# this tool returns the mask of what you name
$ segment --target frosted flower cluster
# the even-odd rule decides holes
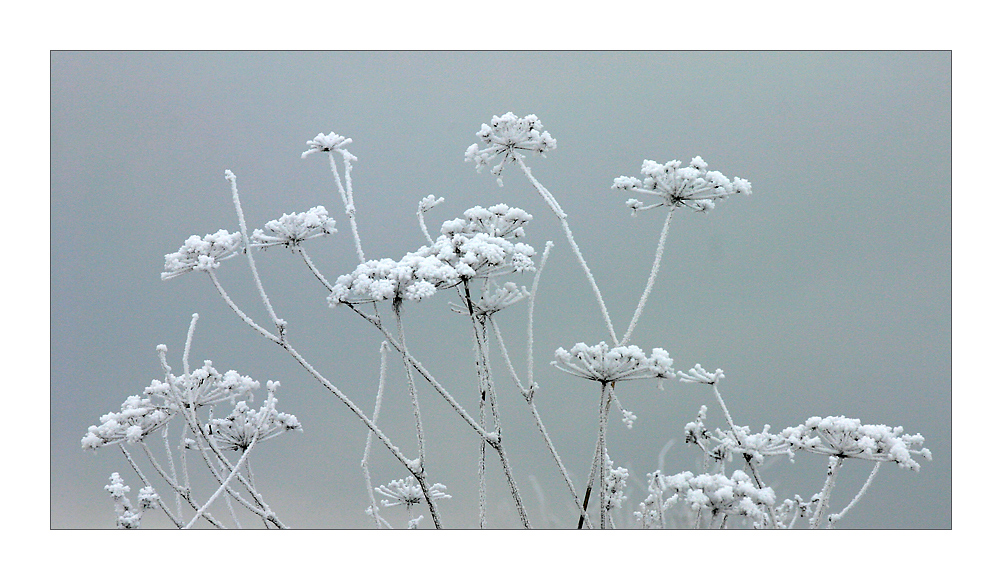
[[[153,509],[159,497],[151,486],[143,487],[138,494],[139,510],[135,509],[127,496],[130,491],[130,486],[126,485],[118,472],[113,472],[110,477],[111,483],[103,488],[112,496],[115,506],[115,510],[117,515],[116,524],[119,529],[136,529],[140,527],[144,510]]]
[[[814,453],[838,457],[847,457],[882,462],[893,462],[900,466],[917,472],[920,468],[919,464],[912,456],[917,455],[931,461],[931,452],[922,446],[925,438],[919,434],[913,435],[903,434],[903,427],[891,427],[884,425],[874,425],[862,424],[860,420],[837,416],[830,416],[825,418],[813,417],[798,426],[785,429],[781,434],[793,447]]]
[[[148,398],[132,395],[122,403],[120,411],[105,414],[100,417],[101,424],[90,426],[86,434],[81,440],[81,444],[84,449],[95,449],[110,444],[124,442],[134,443],[141,440],[170,421],[176,409],[164,404],[155,404]]]
[[[164,272],[161,273],[161,280],[168,280],[193,271],[210,271],[219,267],[219,262],[235,255],[240,249],[242,240],[240,232],[229,233],[226,229],[221,229],[213,234],[207,234],[204,238],[194,235],[190,236],[184,243],[177,252],[165,255]]]
[[[100,417],[101,424],[88,427],[87,434],[80,440],[83,449],[94,449],[111,444],[124,442],[137,443],[166,424],[182,409],[195,409],[229,400],[237,406],[236,399],[248,395],[260,386],[259,382],[231,370],[221,373],[213,367],[211,361],[204,361],[203,367],[178,376],[167,371],[164,381],[154,380],[143,390],[143,396],[134,395],[127,398],[119,411],[106,414]]]
[[[769,487],[757,488],[750,477],[741,470],[735,470],[730,478],[723,474],[702,474],[696,475],[688,471],[668,476],[662,476],[656,471],[649,480],[651,494],[642,505],[642,509],[649,508],[668,493],[673,494],[663,501],[661,507],[666,508],[678,502],[682,502],[693,510],[709,509],[713,515],[734,515],[751,518],[754,527],[761,527],[767,522],[769,508],[775,504],[775,492]]]
[[[329,217],[327,211],[324,206],[316,206],[305,212],[290,214],[283,214],[279,219],[266,222],[264,229],[256,229],[251,236],[252,246],[257,247],[284,246],[294,248],[309,239],[336,233],[335,220]]]
[[[628,469],[624,467],[615,468],[612,459],[606,453],[605,458],[606,467],[605,492],[606,504],[604,509],[609,510],[615,508],[620,508],[627,498],[626,495],[627,482],[629,475]]]
[[[392,507],[398,505],[403,505],[410,508],[419,504],[425,499],[419,484],[412,475],[404,479],[394,480],[385,485],[378,486],[373,490],[390,499],[381,500],[384,507]],[[437,482],[428,489],[432,500],[443,499],[450,499],[451,495],[446,494],[446,485]]]
[[[641,172],[644,176],[642,180],[635,177],[622,176],[615,179],[612,188],[647,194],[661,198],[660,201],[647,205],[636,199],[628,199],[627,204],[634,213],[662,206],[685,206],[701,213],[713,208],[715,200],[721,200],[738,193],[748,195],[752,193],[750,181],[736,177],[732,181],[717,171],[708,171],[706,162],[699,156],[692,159],[688,167],[682,167],[680,160],[674,160],[662,165],[649,159],[643,162]]]
[[[722,370],[718,368],[712,374],[704,369],[697,363],[693,368],[686,372],[679,372],[679,382],[704,384],[709,385],[714,385],[720,381],[725,376]]]
[[[521,152],[532,152],[545,156],[545,152],[556,149],[556,140],[546,131],[540,132],[542,125],[534,114],[523,118],[517,117],[511,111],[499,117],[493,116],[490,124],[483,124],[481,129],[477,134],[485,145],[474,144],[469,147],[465,154],[466,161],[474,161],[478,171],[497,157],[501,157],[500,162],[492,168],[491,173],[497,176],[499,185],[501,185],[501,173],[505,165],[514,163],[525,156]]]
[[[343,148],[352,143],[351,139],[332,132],[328,134],[319,133],[315,138],[307,142],[309,149],[301,154],[301,158],[305,158],[312,153],[321,152],[328,152],[336,150],[346,153]]]
[[[255,439],[259,442],[275,437],[287,431],[303,431],[302,427],[295,415],[278,412],[274,407],[275,399],[271,397],[269,403],[257,410],[251,409],[246,401],[239,401],[225,418],[212,418],[206,426],[206,433],[223,448],[244,452]],[[271,391],[278,386],[277,382],[269,381],[268,387]]]
[[[786,455],[793,461],[794,452],[789,441],[780,434],[769,433],[771,426],[766,424],[761,432],[753,433],[748,426],[736,426],[734,430],[725,430],[715,429],[712,433],[705,426],[707,408],[704,404],[700,409],[695,422],[687,423],[685,427],[686,443],[696,444],[717,461],[730,460],[733,453],[738,453],[756,465],[763,465],[766,456]]]
[[[555,360],[550,363],[558,369],[579,377],[604,383],[629,380],[653,378],[659,379],[659,388],[665,378],[674,378],[673,360],[665,350],[660,348],[652,348],[651,357],[647,357],[642,349],[634,345],[610,348],[604,341],[594,346],[578,343],[568,351],[559,347],[555,352]]]
[[[463,218],[446,221],[441,228],[442,235],[429,246],[424,246],[398,260],[387,259],[371,260],[357,266],[353,272],[339,277],[328,300],[332,307],[342,303],[355,303],[386,300],[421,300],[434,294],[438,289],[449,288],[471,279],[535,269],[532,259],[536,252],[531,246],[513,240],[525,236],[523,225],[533,217],[520,209],[500,204],[487,209],[477,206],[466,211]]]

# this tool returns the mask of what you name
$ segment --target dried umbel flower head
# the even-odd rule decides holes
[[[245,400],[238,401],[231,412],[224,418],[211,418],[206,426],[206,433],[223,449],[246,451],[254,441],[260,442],[277,436],[287,431],[303,431],[302,427],[295,415],[279,412],[275,409],[276,399],[272,395],[260,409],[251,409]],[[268,389],[272,394],[278,388],[279,382],[268,381]]]
[[[735,177],[732,181],[717,171],[707,171],[707,165],[698,155],[692,159],[688,167],[682,167],[681,162],[675,159],[663,165],[651,160],[645,160],[642,165],[641,172],[644,176],[643,180],[633,177],[622,176],[615,179],[612,188],[647,194],[661,198],[660,201],[647,205],[636,199],[631,199],[626,202],[634,213],[662,206],[686,206],[696,211],[705,212],[714,207],[714,200],[721,200],[738,193],[748,195],[752,193],[750,181]]]
[[[674,378],[673,360],[665,349],[653,348],[650,358],[646,356],[642,349],[634,345],[614,347],[610,348],[604,341],[594,346],[578,343],[568,351],[559,347],[555,353],[556,360],[550,363],[558,369],[579,377],[603,383],[652,378],[659,378],[659,388],[664,378]]]
[[[332,132],[326,135],[320,133],[313,139],[307,142],[309,149],[302,153],[301,157],[304,158],[313,153],[320,152],[328,152],[336,150],[346,153],[343,148],[352,143],[351,139]]]
[[[920,468],[919,464],[912,456],[917,455],[931,461],[931,452],[922,446],[925,438],[920,434],[912,435],[904,434],[904,428],[899,426],[892,428],[886,425],[872,425],[864,424],[858,419],[847,418],[843,416],[830,416],[824,418],[812,417],[799,426],[787,428],[780,433],[795,449],[802,449],[814,453],[838,457],[855,458],[879,462],[893,462],[900,466],[917,472]]]
[[[776,501],[775,492],[769,487],[757,488],[750,476],[740,470],[735,470],[730,478],[721,473],[696,475],[688,471],[668,476],[660,476],[658,471],[649,481],[652,494],[645,504],[668,493],[675,494],[666,502],[669,506],[680,500],[694,510],[707,509],[714,515],[736,515],[750,518],[755,527],[762,527],[768,520],[768,510]]]
[[[542,155],[556,148],[556,142],[547,131],[540,132],[542,125],[534,114],[523,118],[517,117],[511,111],[499,117],[494,115],[490,124],[483,124],[481,129],[477,134],[485,144],[484,148],[477,144],[470,145],[465,154],[466,161],[474,161],[478,171],[500,156],[500,161],[490,172],[498,177],[498,183],[502,186],[501,173],[505,165],[514,163],[524,157],[523,152],[530,152]]]
[[[390,259],[371,260],[357,266],[352,273],[338,278],[328,299],[330,306],[386,300],[420,300],[435,294],[437,290],[455,286],[467,280],[533,270],[535,250],[527,244],[510,241],[524,236],[523,225],[533,217],[520,209],[500,204],[487,209],[477,206],[466,211],[463,218],[446,221],[441,228],[442,235],[429,246],[423,246],[414,252],[410,252],[398,261]]]
[[[324,206],[316,206],[305,212],[290,214],[283,214],[279,219],[266,222],[264,229],[256,229],[251,236],[252,246],[265,248],[278,245],[294,248],[309,239],[336,233],[335,220],[329,217],[327,211]]]
[[[410,508],[420,504],[424,499],[424,495],[414,476],[409,476],[404,479],[394,480],[385,485],[381,485],[375,488],[375,491],[388,498],[381,501],[385,508],[400,505]],[[442,499],[450,499],[452,496],[445,493],[447,488],[444,484],[436,483],[429,488],[429,494],[433,500]]]
[[[169,280],[192,271],[210,271],[219,267],[219,262],[235,255],[240,249],[242,238],[240,232],[229,233],[226,229],[221,229],[213,234],[207,234],[204,238],[194,235],[190,236],[184,243],[177,252],[165,255],[164,271],[161,275],[162,280]]]

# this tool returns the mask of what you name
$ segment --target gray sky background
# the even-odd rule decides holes
[[[283,520],[298,528],[368,527],[360,462],[366,431],[350,412],[277,347],[258,337],[229,311],[202,274],[161,282],[162,260],[190,235],[238,228],[223,170],[235,172],[248,227],[323,204],[338,222],[338,235],[307,243],[311,255],[330,280],[354,269],[352,239],[325,158],[299,156],[318,131],[351,136],[359,227],[367,258],[399,257],[423,244],[414,214],[419,199],[431,193],[447,199],[427,215],[430,230],[477,204],[507,203],[533,213],[527,241],[541,251],[547,239],[556,243],[540,285],[535,350],[539,410],[580,489],[594,448],[597,389],[548,366],[555,348],[608,340],[594,300],[555,219],[522,175],[507,170],[503,188],[462,160],[481,124],[507,111],[537,115],[559,145],[547,158],[529,158],[534,175],[559,199],[608,304],[617,332],[624,332],[647,277],[664,214],[656,210],[631,217],[622,193],[609,188],[619,175],[639,176],[641,163],[702,156],[712,169],[751,180],[755,194],[726,200],[706,215],[676,212],[662,270],[632,343],[669,350],[679,371],[698,363],[727,372],[721,390],[736,421],[757,430],[767,423],[776,431],[816,415],[846,415],[923,434],[934,458],[918,474],[887,465],[841,528],[951,528],[951,58],[949,52],[279,52],[53,52],[51,59],[51,527],[113,528],[112,502],[103,488],[111,471],[120,471],[134,490],[141,486],[115,447],[83,453],[79,441],[90,425],[161,375],[154,347],[167,344],[170,363],[178,369],[189,317],[200,313],[191,359],[282,383],[279,409],[296,414],[306,430],[269,440],[252,456],[260,489]],[[348,310],[326,308],[326,292],[287,251],[257,253],[264,282],[297,347],[367,412],[373,404],[380,336]],[[683,443],[683,427],[705,403],[713,425],[724,425],[710,392],[674,381],[662,392],[639,380],[617,389],[623,404],[640,417],[631,431],[612,418],[611,457],[631,471],[628,516],[640,500],[663,445],[675,441],[664,463],[667,472],[697,469],[701,455]],[[523,403],[497,362],[506,443],[535,527],[569,527],[573,506]],[[476,526],[476,437],[427,385],[418,383],[429,439],[429,473],[454,495],[440,506],[447,527]],[[408,340],[417,355],[468,409],[476,409],[469,328],[442,296],[405,307]],[[824,458],[800,453],[795,464],[778,461],[765,476],[782,498],[816,493],[824,480]],[[393,365],[382,422],[407,454],[415,449],[400,363]],[[242,258],[224,262],[219,275],[236,301],[256,319],[266,319]],[[518,524],[495,460],[488,495],[492,526]],[[843,507],[866,478],[870,464],[851,461],[840,475],[832,506]],[[499,315],[512,355],[524,360],[524,303]],[[383,448],[375,447],[371,466],[376,484],[408,475]]]

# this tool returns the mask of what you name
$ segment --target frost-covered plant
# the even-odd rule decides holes
[[[725,421],[720,427],[707,425],[707,405],[679,432],[702,453],[702,471],[665,475],[662,464],[668,445],[658,458],[658,469],[647,474],[647,495],[633,515],[642,528],[747,526],[788,530],[804,519],[815,529],[825,520],[830,528],[861,500],[883,462],[918,472],[918,459],[932,459],[921,435],[843,417],[812,417],[803,424],[774,432],[769,424],[758,431],[734,421],[721,390],[723,370],[708,371],[699,364],[678,373],[666,348],[652,348],[649,355],[630,341],[652,293],[662,263],[672,216],[682,206],[703,213],[734,194],[751,195],[751,184],[743,178],[727,178],[697,156],[688,163],[643,161],[640,177],[616,177],[611,188],[649,196],[649,204],[632,198],[626,202],[635,214],[665,206],[666,212],[649,275],[624,333],[618,333],[565,212],[555,196],[533,174],[525,159],[555,150],[556,141],[533,114],[521,118],[510,111],[484,124],[464,156],[478,171],[489,166],[500,187],[502,171],[511,166],[524,177],[553,214],[595,298],[609,339],[555,349],[551,367],[598,385],[597,441],[586,481],[576,482],[560,455],[535,402],[553,376],[537,377],[534,360],[534,313],[540,279],[554,242],[546,241],[541,257],[527,240],[532,214],[507,204],[476,205],[443,222],[436,239],[430,234],[424,217],[446,200],[429,194],[417,201],[416,221],[426,244],[394,257],[366,259],[358,229],[352,172],[356,157],[345,148],[353,141],[334,132],[317,134],[301,157],[324,152],[350,229],[357,261],[343,266],[332,284],[309,257],[304,242],[338,232],[324,205],[266,222],[263,228],[248,230],[234,173],[225,171],[240,230],[188,237],[178,251],[165,255],[164,281],[189,272],[205,272],[223,301],[247,326],[291,356],[321,387],[341,401],[367,432],[361,465],[368,501],[364,510],[377,528],[393,528],[379,509],[405,506],[408,528],[417,528],[427,514],[437,529],[445,526],[436,503],[451,498],[444,485],[429,478],[439,467],[428,459],[427,446],[452,443],[427,441],[418,385],[430,387],[464,423],[480,446],[476,462],[479,525],[487,528],[487,453],[495,453],[517,516],[524,527],[532,527],[502,431],[496,364],[500,358],[510,380],[526,403],[548,452],[565,483],[581,528],[614,528],[611,514],[629,501],[629,470],[612,462],[607,444],[609,411],[614,403],[628,429],[644,416],[624,408],[615,390],[623,381],[654,380],[659,388],[672,379],[713,394]],[[201,368],[189,369],[189,353],[196,319],[194,315],[185,344],[182,373],[176,375],[167,363],[165,345],[157,348],[165,375],[89,428],[80,443],[85,450],[117,445],[144,484],[135,509],[117,472],[106,488],[112,496],[119,528],[139,527],[144,511],[160,508],[176,527],[189,527],[202,520],[215,527],[226,527],[208,508],[222,497],[233,525],[239,527],[238,506],[252,513],[267,527],[286,528],[257,491],[248,458],[255,446],[288,431],[303,431],[296,416],[276,410],[278,381],[267,381],[267,398],[258,408],[251,404],[261,383],[231,370],[221,374],[206,360]],[[295,329],[275,311],[256,267],[255,254],[277,245],[289,248],[326,290],[327,304],[337,313],[358,314],[380,341],[379,380],[371,416],[294,347]],[[404,304],[411,308],[458,313],[469,320],[476,377],[446,385],[407,347]],[[779,500],[763,476],[769,457],[784,455],[792,461],[799,451],[828,456],[827,478],[818,493]],[[394,351],[403,363],[416,445],[405,451],[380,425],[388,361]],[[221,262],[242,253],[269,322],[254,321],[230,296],[215,273]],[[873,470],[855,497],[838,513],[828,514],[836,475],[847,458],[873,462]],[[524,369],[511,358],[497,314],[524,305],[527,311]],[[409,475],[374,487],[369,469],[374,441]],[[173,508],[167,506],[129,450],[139,446],[174,498]],[[209,496],[195,494],[189,472],[190,454],[197,454],[217,489]],[[468,411],[452,393],[452,389],[474,389],[478,408]],[[159,458],[149,447],[156,432],[165,446]],[[581,398],[595,396],[591,389],[579,389]],[[531,272],[531,286],[518,283]],[[451,294],[448,303],[436,299],[442,293]],[[379,309],[390,308],[389,320]]]

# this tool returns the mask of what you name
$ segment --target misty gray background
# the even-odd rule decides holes
[[[541,251],[547,239],[556,243],[540,285],[536,316],[536,403],[579,489],[583,488],[594,446],[597,387],[548,367],[554,348],[608,340],[595,301],[553,215],[522,176],[508,168],[503,188],[462,160],[481,124],[505,112],[537,115],[559,145],[548,157],[527,159],[535,175],[559,200],[601,288],[618,332],[623,333],[645,283],[664,216],[661,209],[632,216],[611,180],[620,175],[640,176],[641,161],[704,158],[712,169],[751,180],[755,194],[726,200],[704,216],[680,209],[674,217],[662,271],[632,343],[669,350],[681,371],[696,363],[726,371],[722,392],[736,421],[754,428],[796,425],[813,415],[844,415],[924,434],[934,457],[918,474],[884,465],[870,491],[839,527],[951,528],[951,253],[950,54],[946,52],[533,52],[143,53],[53,52],[51,60],[51,527],[113,528],[112,502],[103,487],[114,470],[136,491],[141,485],[116,447],[83,453],[79,441],[89,426],[161,375],[154,347],[163,342],[177,370],[191,313],[200,313],[191,362],[211,359],[217,368],[281,381],[279,409],[296,414],[306,430],[267,441],[251,456],[260,489],[283,521],[298,528],[369,528],[360,462],[366,431],[350,412],[281,350],[259,337],[226,308],[204,274],[161,282],[162,260],[190,235],[238,228],[223,170],[235,172],[249,228],[322,203],[338,222],[338,235],[306,244],[328,279],[353,270],[355,258],[349,228],[324,157],[299,158],[314,134],[333,131],[353,138],[355,200],[366,258],[399,257],[423,244],[414,214],[419,199],[432,193],[447,200],[427,215],[430,230],[477,204],[508,203],[533,213],[527,241]],[[323,289],[290,253],[275,249],[256,255],[264,283],[297,348],[369,413],[374,402],[380,337],[348,309],[328,310]],[[616,389],[625,406],[640,416],[631,431],[613,416],[609,438],[612,458],[630,469],[632,485],[622,516],[631,516],[667,442],[664,471],[696,470],[702,455],[683,444],[683,426],[706,403],[711,425],[724,425],[709,391],[674,381],[661,393],[647,380]],[[569,527],[576,523],[572,503],[522,400],[496,361],[505,442],[534,527]],[[440,503],[446,527],[476,526],[476,437],[427,384],[419,383],[432,481],[445,482],[454,498]],[[450,311],[444,294],[404,308],[409,342],[418,357],[470,411],[477,408],[469,323]],[[819,492],[824,479],[825,458],[800,453],[794,466],[780,459],[764,475],[782,498]],[[409,456],[416,447],[400,362],[392,366],[381,423]],[[256,320],[267,320],[242,258],[224,262],[219,275],[236,301]],[[490,462],[489,524],[512,528],[518,522],[496,461]],[[497,316],[524,376],[525,302]],[[832,508],[841,510],[865,479],[871,464],[850,461],[839,477]],[[376,485],[408,475],[378,444],[370,464]],[[383,514],[400,526],[404,515],[390,507]],[[150,513],[144,525],[166,525],[166,518]]]

